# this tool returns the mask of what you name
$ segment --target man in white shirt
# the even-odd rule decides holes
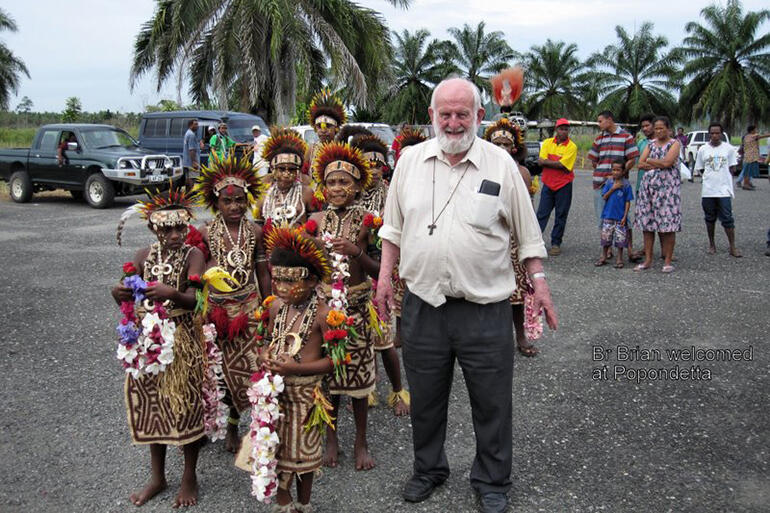
[[[526,186],[513,161],[505,151],[475,136],[484,114],[477,88],[465,79],[447,79],[435,87],[429,112],[437,138],[407,148],[400,157],[392,180],[384,213],[384,224],[379,232],[383,245],[376,300],[381,315],[387,318],[393,295],[391,280],[392,269],[400,255],[399,273],[407,286],[402,309],[403,358],[412,394],[411,416],[413,433],[414,475],[406,484],[402,496],[413,503],[424,500],[450,475],[444,447],[448,401],[455,359],[460,363],[470,396],[477,450],[470,477],[471,484],[480,495],[483,512],[506,511],[512,461],[512,385],[513,339],[511,310],[507,300],[516,285],[510,258],[510,235],[516,236],[520,256],[534,284],[536,309],[543,308],[548,325],[556,329],[557,318],[541,261],[547,253]]]
[[[258,176],[265,176],[268,172],[269,164],[262,157],[263,144],[268,140],[267,136],[261,133],[261,127],[257,125],[252,126],[253,141],[252,145],[253,155],[253,165]]]
[[[698,151],[694,168],[702,172],[702,203],[709,242],[708,254],[716,254],[715,237],[715,223],[718,218],[726,232],[729,244],[729,253],[734,257],[743,257],[735,245],[735,226],[731,208],[731,199],[734,195],[733,183],[731,169],[737,165],[737,157],[733,147],[722,142],[722,134],[723,130],[721,124],[712,122],[709,127],[709,143],[701,146]]]

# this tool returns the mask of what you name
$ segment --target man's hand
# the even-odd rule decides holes
[[[118,302],[131,302],[134,300],[133,296],[132,289],[125,286],[121,283],[116,286],[112,288],[111,292],[114,299]]]
[[[540,278],[533,280],[534,293],[533,295],[535,311],[540,311],[541,307],[544,312],[546,321],[550,329],[555,330],[558,328],[558,319],[556,309],[552,301],[551,294],[548,284],[544,278]]]
[[[269,370],[270,372],[282,375],[292,375],[297,374],[297,365],[292,358],[285,354],[280,354],[274,359],[265,359],[265,368]]]
[[[377,288],[375,302],[379,316],[385,322],[390,321],[390,314],[391,306],[393,303],[393,290],[390,276],[381,276],[377,283]]]

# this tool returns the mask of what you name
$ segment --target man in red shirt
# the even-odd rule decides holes
[[[560,248],[572,198],[572,183],[574,179],[574,174],[573,170],[577,154],[577,145],[569,139],[569,123],[567,119],[562,118],[556,121],[555,137],[543,141],[540,151],[538,162],[543,169],[541,179],[543,185],[537,215],[541,231],[545,231],[552,210],[556,210],[553,227],[551,233],[551,247],[549,254],[555,257],[561,253]]]

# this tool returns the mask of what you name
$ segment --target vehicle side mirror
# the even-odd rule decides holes
[[[77,151],[78,149],[78,143],[76,142],[68,142],[67,145],[67,149],[70,151]]]

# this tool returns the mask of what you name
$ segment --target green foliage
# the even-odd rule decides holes
[[[569,45],[562,41],[553,41],[548,38],[542,46],[534,45],[524,57],[527,70],[525,85],[524,110],[530,118],[545,118],[556,119],[560,117],[578,117],[586,115],[584,97],[588,83],[585,64],[581,62],[577,56],[577,47],[574,43]]]
[[[454,41],[448,42],[448,55],[451,62],[460,74],[475,84],[483,94],[488,97],[491,91],[488,78],[511,65],[509,64],[520,57],[506,42],[504,33],[500,31],[485,33],[485,22],[481,21],[474,29],[466,23],[462,29],[453,27],[448,30]]]
[[[713,4],[700,11],[704,23],[690,22],[685,25],[687,35],[678,51],[685,60],[683,71],[685,84],[680,93],[681,116],[689,121],[706,116],[720,121],[728,132],[732,134],[735,124],[743,119],[750,123],[770,118],[770,32],[756,36],[760,26],[770,18],[770,10],[763,10],[744,13],[742,3],[736,0],[728,0],[726,5]]]
[[[0,127],[0,147],[8,148],[19,147],[30,147],[33,139],[36,132],[36,128],[14,128]]]
[[[11,93],[16,93],[19,87],[21,74],[26,75],[29,79],[30,75],[23,61],[15,56],[7,46],[2,42],[0,42],[0,110],[7,110],[9,107],[9,102]],[[18,28],[12,17],[4,10],[0,8],[0,32],[6,30],[10,32],[17,32]]]
[[[387,82],[391,53],[387,27],[379,13],[348,0],[321,2],[317,0],[222,0],[216,1],[158,0],[155,14],[141,28],[135,42],[131,81],[152,70],[156,73],[158,89],[169,79],[179,82],[188,79],[194,103],[206,103],[213,98],[220,107],[226,107],[231,99],[236,99],[238,109],[263,112],[269,121],[285,121],[294,113],[297,90],[316,90],[325,77],[328,61],[332,76],[348,86],[349,101],[361,106],[367,106]],[[408,6],[410,0],[390,0],[395,5]]]
[[[78,122],[82,112],[82,106],[79,98],[75,97],[68,97],[65,104],[65,109],[62,113],[62,122],[67,123],[73,123]]]
[[[676,112],[676,99],[671,92],[676,86],[679,73],[680,53],[673,51],[665,51],[669,41],[662,35],[652,35],[653,24],[645,21],[633,36],[620,26],[616,26],[617,44],[607,46],[603,51],[593,54],[588,61],[588,65],[592,67],[591,82],[599,85],[597,91],[601,99],[598,105],[599,110],[607,109],[612,111],[619,122],[637,122],[640,116],[647,112],[672,115]]]
[[[164,112],[184,110],[185,108],[179,104],[175,101],[167,99],[162,99],[155,105],[150,105],[146,106],[146,112]]]

